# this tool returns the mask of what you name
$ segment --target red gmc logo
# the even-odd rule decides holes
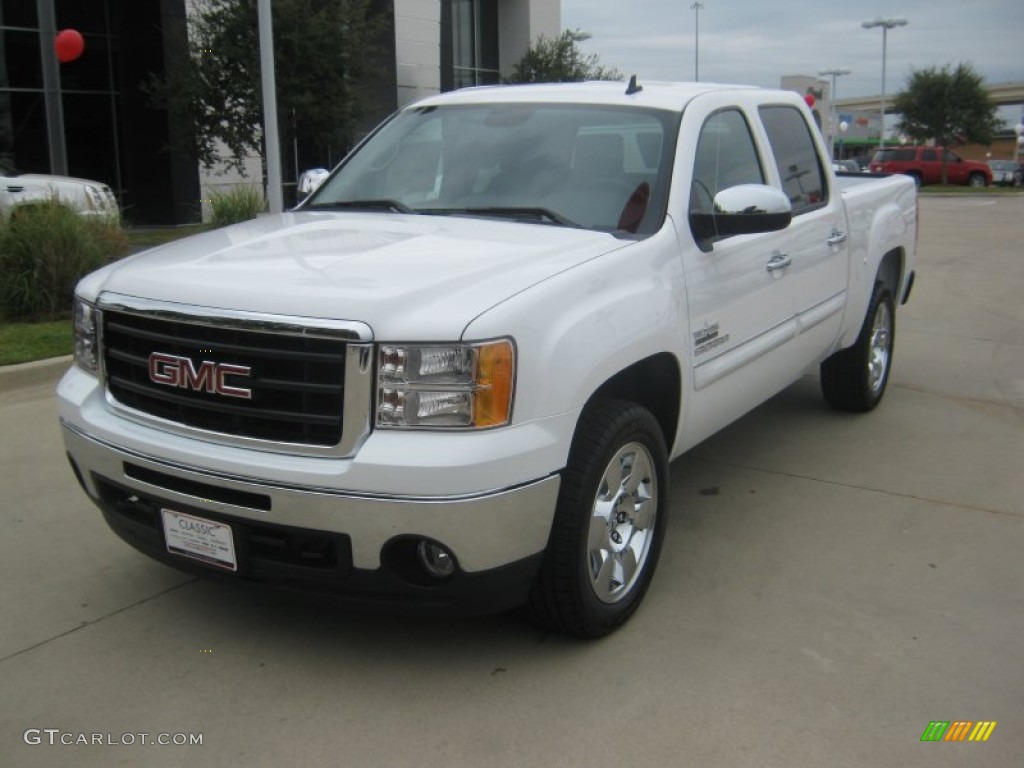
[[[226,381],[227,376],[250,376],[252,367],[204,361],[197,368],[191,359],[163,353],[154,352],[149,355],[148,366],[149,379],[153,382],[160,385],[200,391],[236,398],[251,399],[252,395],[251,389],[229,385]]]

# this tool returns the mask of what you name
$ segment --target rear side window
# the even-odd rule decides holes
[[[899,161],[904,162],[916,160],[916,150],[912,149],[887,149],[878,150],[875,154],[872,162],[877,163],[881,163]]]
[[[934,162],[938,161],[938,155],[936,150],[923,150],[921,154],[921,160],[924,161]]]
[[[786,106],[770,106],[759,109],[766,130],[783,187],[784,192],[791,201],[794,216],[826,204],[828,199],[824,172],[808,125],[797,108]]]

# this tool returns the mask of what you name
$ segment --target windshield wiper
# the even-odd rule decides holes
[[[406,214],[414,214],[418,212],[398,200],[385,199],[367,199],[363,200],[349,200],[312,203],[303,207],[302,210],[317,209],[317,210],[332,209],[380,210]]]
[[[491,206],[484,207],[446,208],[429,208],[419,210],[421,214],[440,215],[461,214],[510,218],[518,220],[536,220],[567,227],[580,228],[579,224],[564,216],[552,210],[541,207]]]

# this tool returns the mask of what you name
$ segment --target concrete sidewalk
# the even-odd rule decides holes
[[[0,367],[0,393],[51,383],[55,386],[63,374],[72,364],[73,360],[71,355],[19,364]]]

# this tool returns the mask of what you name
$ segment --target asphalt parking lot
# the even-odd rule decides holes
[[[823,404],[814,376],[806,378],[674,463],[670,526],[657,578],[642,609],[624,629],[602,641],[586,643],[541,633],[513,616],[460,620],[417,620],[344,614],[317,600],[198,582],[146,559],[115,538],[80,491],[63,458],[51,381],[0,391],[0,607],[0,766],[352,766],[357,768],[623,766],[1019,766],[1024,747],[1024,198],[923,198],[918,278],[911,302],[898,313],[894,374],[883,405],[867,416],[836,415]],[[996,721],[987,743],[920,742],[930,721]],[[153,744],[164,733],[166,742],[201,738],[202,744]],[[63,745],[96,734],[104,743]]]

